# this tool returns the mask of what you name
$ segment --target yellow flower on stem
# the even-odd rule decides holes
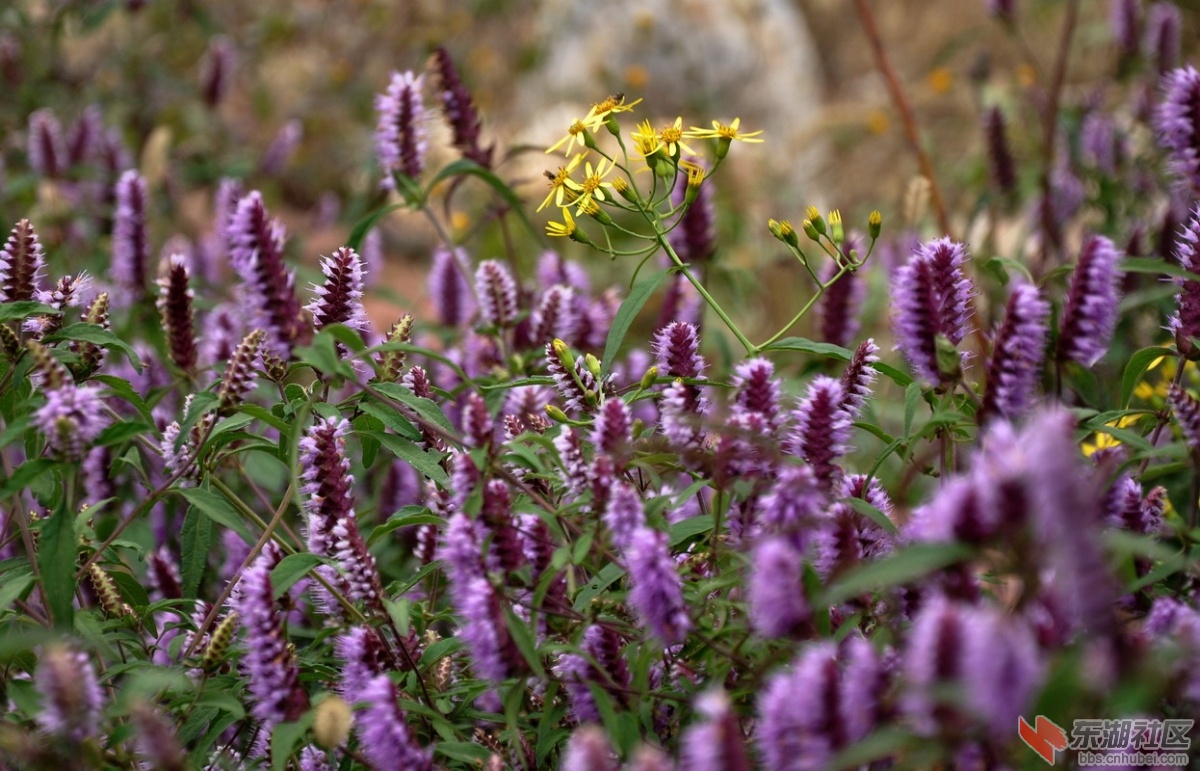
[[[553,199],[558,207],[563,207],[568,189],[567,184],[570,180],[570,176],[582,161],[584,154],[578,153],[566,165],[559,168],[554,174],[546,170],[545,174],[549,181],[550,189],[546,197],[536,211],[541,212]]]
[[[594,120],[602,122],[611,114],[632,111],[633,107],[644,100],[640,98],[630,103],[625,103],[625,96],[622,92],[611,96],[598,103],[593,104],[584,121]]]
[[[699,193],[699,189],[706,177],[707,173],[707,169],[703,166],[691,161],[685,160],[679,162],[679,168],[685,171],[687,175],[687,179],[685,195],[685,203],[689,205],[694,202]]]
[[[592,200],[603,201],[607,200],[605,188],[613,189],[613,184],[603,180],[614,168],[613,162],[602,157],[594,168],[589,160],[585,165],[585,174],[581,183],[570,179],[566,180],[565,185],[578,194],[578,207],[576,211],[577,216],[584,212],[584,207]]]
[[[682,152],[692,155],[698,155],[695,151],[682,141],[687,135],[682,128],[682,117],[677,117],[672,125],[666,126],[659,130],[658,136],[668,155],[673,158],[678,158]]]
[[[712,122],[713,129],[706,129],[698,127],[692,127],[684,134],[687,138],[706,139],[718,139],[717,152],[717,159],[724,158],[732,141],[736,140],[751,143],[762,143],[763,139],[757,137],[764,132],[760,130],[743,134],[740,130],[740,117],[734,119],[730,124],[726,125],[714,120]]]
[[[587,118],[583,120],[575,119],[569,127],[567,135],[544,151],[548,154],[557,150],[566,144],[566,155],[570,155],[577,142],[582,147],[590,147],[594,142],[590,137],[589,132],[594,131],[604,124],[602,120],[598,121],[593,118]]]
[[[561,209],[564,220],[562,223],[556,222],[550,222],[546,224],[546,234],[551,237],[571,237],[576,231],[577,227],[575,221],[568,208]]]

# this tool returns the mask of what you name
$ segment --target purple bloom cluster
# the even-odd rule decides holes
[[[55,736],[77,742],[96,736],[99,729],[100,710],[103,704],[103,695],[93,667],[86,652],[59,645],[51,645],[42,650],[34,676],[34,683],[43,701],[42,711],[38,714],[38,723],[42,730]]]
[[[46,403],[34,413],[35,423],[46,438],[48,448],[63,459],[77,461],[83,458],[86,451],[108,424],[108,418],[103,412],[104,403],[100,395],[100,388],[92,384],[76,385],[68,383],[61,387],[46,390]]]
[[[1064,305],[1060,327],[1058,354],[1062,359],[1074,361],[1088,367],[1094,365],[1108,350],[1117,322],[1120,291],[1120,261],[1123,255],[1108,238],[1092,235],[1084,243]]]
[[[230,223],[227,236],[231,248],[230,259],[235,271],[246,279],[249,296],[256,315],[256,325],[267,333],[266,349],[286,360],[302,334],[299,303],[294,288],[295,274],[285,266],[283,250],[286,233],[281,222],[269,218],[260,193],[254,190],[242,198]]]
[[[305,308],[312,314],[315,328],[320,329],[330,324],[339,323],[363,333],[369,331],[369,324],[362,303],[364,279],[364,266],[362,258],[352,249],[344,247],[337,250],[330,256],[322,258],[320,265],[322,273],[326,278],[324,284],[313,286],[314,300]]]
[[[34,299],[35,293],[38,291],[45,265],[44,253],[39,239],[30,221],[22,218],[15,226],[0,252],[0,302],[10,302]]]
[[[1193,190],[1200,190],[1200,125],[1200,73],[1191,65],[1169,71],[1163,75],[1163,97],[1157,108],[1154,121],[1160,141],[1169,154],[1171,168],[1180,179]]]
[[[374,771],[399,768],[428,771],[433,768],[432,753],[415,744],[404,713],[398,704],[399,694],[395,686],[386,675],[379,675],[366,682],[358,697],[369,706],[361,714],[358,729],[363,753]]]
[[[375,135],[376,154],[385,174],[383,186],[390,189],[395,185],[391,175],[398,172],[412,178],[418,177],[423,170],[426,147],[425,111],[422,94],[423,78],[410,72],[393,72],[386,91],[376,97],[376,110],[378,114],[378,123]]]
[[[945,237],[921,245],[906,264],[896,271],[894,286],[895,322],[900,348],[917,373],[928,382],[939,383],[947,378],[940,363],[938,338],[944,338],[951,346],[957,346],[966,335],[972,311],[973,286],[962,270],[967,257],[963,246]]]
[[[1021,416],[1033,404],[1046,348],[1047,322],[1050,311],[1049,303],[1041,298],[1036,287],[1024,284],[1014,288],[1009,298],[1003,323],[995,333],[991,358],[988,365],[987,386],[979,413],[981,422],[991,416],[1001,416],[1011,419]]]

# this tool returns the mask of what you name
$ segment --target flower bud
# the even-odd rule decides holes
[[[601,377],[601,363],[595,356],[589,353],[585,355],[584,360],[589,371],[598,379]]]
[[[643,391],[647,390],[656,382],[658,375],[658,366],[651,366],[646,371],[642,377],[639,384],[639,390]]]
[[[631,203],[638,204],[639,200],[637,195],[624,176],[616,176],[613,180],[613,189],[624,198]]]
[[[816,207],[810,205],[806,211],[806,222],[810,223],[815,231],[819,234],[824,235],[827,233],[826,224],[819,211]]]
[[[566,343],[560,339],[556,338],[551,343],[554,352],[558,360],[567,371],[572,371],[575,366],[575,360]]]
[[[331,695],[316,705],[314,712],[313,727],[314,738],[319,747],[329,750],[333,749],[345,743],[349,735],[352,724],[352,714],[350,706],[341,698],[335,695]]]
[[[845,237],[840,210],[835,210],[829,213],[830,238],[837,244],[841,244],[844,241]]]
[[[553,405],[546,405],[546,412],[550,419],[558,423],[569,423],[571,422],[567,415],[559,408]]]
[[[775,238],[793,247],[798,247],[798,237],[792,225],[789,220],[777,221],[772,219],[768,221],[768,228]]]
[[[878,239],[880,235],[882,226],[882,214],[877,210],[873,210],[870,214],[868,220],[868,231],[869,237],[873,240]]]
[[[814,242],[819,242],[820,238],[820,233],[812,221],[806,218],[801,225],[807,237]]]

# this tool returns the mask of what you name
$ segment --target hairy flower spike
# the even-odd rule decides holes
[[[699,340],[698,331],[694,325],[681,322],[672,322],[658,331],[655,335],[652,348],[657,357],[660,376],[679,378],[697,378],[702,377],[707,365],[699,352]]]
[[[1169,318],[1167,328],[1174,334],[1177,350],[1185,357],[1194,360],[1200,358],[1200,348],[1191,342],[1191,338],[1200,339],[1200,257],[1197,253],[1197,246],[1200,242],[1200,207],[1198,207],[1185,227],[1177,234],[1175,255],[1179,266],[1190,273],[1189,277],[1176,276],[1172,278],[1178,289],[1176,293],[1176,313]]]
[[[1172,171],[1193,191],[1200,190],[1200,72],[1190,66],[1173,70],[1163,75],[1162,86],[1164,95],[1156,110],[1154,121],[1160,142],[1168,152]]]
[[[1159,75],[1164,75],[1178,65],[1180,56],[1182,19],[1179,9],[1173,2],[1155,2],[1150,8],[1146,18],[1145,43],[1145,54],[1154,64]]]
[[[575,340],[579,318],[579,312],[576,302],[575,290],[570,286],[558,284],[552,286],[544,292],[538,306],[533,315],[533,329],[531,342],[540,345],[556,339]]]
[[[198,357],[195,337],[193,303],[194,293],[190,286],[190,271],[185,257],[181,254],[172,254],[164,264],[161,277],[158,282],[160,293],[157,304],[168,340],[168,347],[172,362],[186,373],[194,373]]]
[[[601,406],[594,423],[591,441],[596,450],[610,456],[620,470],[623,466],[623,461],[632,443],[632,415],[628,407],[622,399],[614,398],[605,401]]]
[[[201,668],[206,672],[214,672],[224,664],[228,650],[239,627],[239,618],[237,612],[229,612],[216,623],[201,656]]]
[[[123,601],[114,581],[98,563],[92,563],[89,568],[89,577],[94,591],[105,614],[111,618],[135,618],[136,616],[132,608]]]
[[[452,251],[439,247],[434,253],[432,265],[428,277],[428,289],[438,319],[443,326],[456,327],[465,324],[471,317],[475,310],[470,287],[466,277],[466,253],[460,249]]]
[[[695,697],[695,709],[700,718],[684,734],[681,740],[680,767],[686,769],[721,771],[749,771],[751,767],[747,756],[743,732],[727,695],[721,691],[711,691]]]
[[[515,322],[518,310],[516,283],[507,267],[498,260],[487,260],[480,264],[475,274],[475,290],[478,298],[481,318],[485,324],[499,328],[511,326]]]
[[[30,166],[41,177],[56,178],[66,171],[68,159],[66,147],[61,125],[51,109],[43,108],[30,113],[28,125],[27,153]]]
[[[823,489],[831,490],[840,471],[835,464],[835,459],[846,452],[851,429],[851,418],[845,407],[846,395],[841,383],[825,376],[818,376],[809,386],[806,397],[798,405],[793,414],[796,425],[788,440],[788,446],[791,451],[808,462],[818,482]]]
[[[979,415],[981,424],[993,415],[1011,419],[1019,417],[1031,406],[1035,395],[1045,353],[1048,319],[1050,311],[1049,303],[1041,298],[1036,286],[1025,284],[1014,287],[1008,302],[1004,321],[994,336],[992,355],[988,366],[987,385]]]
[[[129,170],[122,175],[116,184],[115,192],[117,207],[114,218],[112,244],[112,275],[122,289],[128,292],[133,300],[139,299],[146,290],[150,249],[147,230],[148,195],[145,180],[137,171]]]
[[[364,268],[362,258],[352,249],[344,247],[321,259],[320,268],[326,279],[323,285],[314,285],[313,290],[315,297],[305,308],[312,314],[315,328],[321,329],[331,324],[340,323],[363,334],[370,328],[362,303]]]
[[[1126,62],[1136,57],[1139,52],[1142,23],[1141,0],[1111,0],[1110,11],[1110,27],[1122,61]]]
[[[378,121],[375,137],[376,154],[385,174],[383,186],[388,189],[394,188],[393,173],[397,172],[414,179],[419,177],[424,167],[424,157],[426,149],[425,113],[422,95],[423,78],[409,71],[404,73],[393,72],[387,90],[376,96],[375,106],[378,114]]]
[[[90,384],[79,385],[64,384],[58,388],[46,390],[46,403],[35,412],[34,419],[36,424],[46,437],[47,445],[50,450],[65,460],[79,461],[109,421],[103,414],[103,401],[100,396],[98,387]]]
[[[395,382],[400,379],[407,355],[405,351],[396,350],[394,351],[383,351],[378,354],[378,379],[382,382]],[[385,337],[384,343],[395,343],[408,344],[411,339],[411,334],[414,322],[413,314],[403,314],[390,329]]]
[[[873,339],[867,339],[858,346],[840,380],[844,395],[843,407],[852,421],[859,419],[867,399],[871,394],[871,388],[877,376],[875,365],[879,360],[878,354],[879,350]]]
[[[787,539],[772,537],[761,542],[754,551],[753,570],[748,586],[751,619],[756,630],[764,637],[782,637],[799,630],[811,615],[804,593],[802,579],[803,557]]]
[[[270,220],[259,191],[253,191],[241,199],[229,228],[228,237],[231,248],[231,262],[236,272],[245,277],[259,326],[267,334],[265,346],[283,359],[290,358],[292,346],[299,342],[304,332],[294,284],[295,276],[285,265],[283,250],[286,234],[280,222]]]
[[[1200,401],[1176,384],[1172,383],[1169,387],[1168,400],[1189,450],[1193,453],[1200,453]]]
[[[26,301],[34,299],[45,267],[45,262],[42,245],[29,219],[21,219],[14,227],[0,254],[0,302]]]
[[[77,378],[81,380],[89,376],[100,368],[106,359],[106,349],[98,345],[92,343],[73,341],[72,348],[79,354],[79,363],[78,368],[75,372]],[[98,295],[87,308],[84,314],[84,321],[107,329],[110,325],[109,318],[110,303],[109,294],[105,292]]]
[[[758,742],[768,767],[802,770],[825,768],[834,754],[849,741],[849,732],[844,717],[842,675],[837,658],[837,649],[831,642],[807,646],[788,671],[776,675],[769,680],[758,701],[758,711],[760,718]]]
[[[474,161],[484,168],[491,168],[494,146],[482,147],[480,141],[482,122],[469,93],[463,84],[451,56],[444,47],[438,46],[434,53],[434,66],[437,76],[444,116],[452,131],[452,144],[467,158]]]
[[[1002,194],[1012,195],[1016,188],[1016,175],[1015,164],[1008,139],[1005,115],[998,105],[994,105],[985,112],[984,127],[992,180]]]
[[[772,428],[777,428],[779,421],[781,386],[775,375],[774,363],[764,358],[753,358],[737,365],[733,382],[736,389],[736,405],[743,410],[760,414]]]
[[[1090,236],[1084,244],[1065,302],[1060,328],[1058,354],[1061,359],[1074,361],[1086,367],[1091,367],[1107,352],[1116,326],[1120,294],[1121,273],[1119,267],[1122,254],[1109,239],[1099,236]]]
[[[666,536],[647,527],[636,528],[630,539],[627,551],[627,565],[631,583],[629,598],[643,624],[669,646],[682,642],[691,626],[682,592],[682,583],[669,552]]]
[[[972,286],[961,270],[966,256],[961,245],[944,238],[921,245],[906,264],[896,271],[894,282],[895,325],[899,344],[909,362],[921,377],[930,383],[940,383],[945,376],[939,361],[939,339],[943,338],[951,345],[957,345],[966,335],[971,309]]]
[[[103,703],[103,695],[93,667],[86,653],[54,643],[42,650],[34,676],[34,684],[43,701],[42,709],[37,718],[40,728],[47,733],[76,742],[95,737],[99,730],[100,711]]]
[[[200,73],[200,91],[205,102],[210,107],[216,107],[222,100],[229,89],[234,67],[234,51],[231,41],[224,36],[218,35],[210,39]]]
[[[372,771],[383,771],[401,768],[416,771],[429,771],[433,768],[432,753],[419,747],[415,742],[407,723],[407,717],[398,704],[399,692],[387,675],[381,674],[368,681],[360,694],[355,697],[369,706],[361,713],[358,729],[361,750]]]
[[[261,330],[254,330],[243,338],[228,361],[218,392],[218,413],[224,415],[230,414],[239,407],[247,395],[254,388],[254,365],[265,339],[265,333]]]
[[[821,298],[819,307],[820,317],[820,334],[823,341],[844,347],[849,345],[858,334],[860,325],[858,316],[868,286],[857,272],[845,272],[830,285]],[[850,238],[842,247],[842,253],[848,258],[851,253],[859,248],[861,237],[853,233]],[[840,269],[838,265],[830,263],[821,279],[826,284],[836,276]]]

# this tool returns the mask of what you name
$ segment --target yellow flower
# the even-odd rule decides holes
[[[567,135],[544,151],[548,154],[557,150],[565,144],[567,145],[565,154],[570,155],[577,142],[581,147],[586,147],[588,140],[587,136],[588,132],[597,130],[604,121],[589,117],[582,120],[576,118],[569,127]]]
[[[677,117],[672,125],[666,126],[659,130],[658,135],[659,139],[665,148],[668,155],[673,158],[679,157],[681,151],[685,152],[690,155],[697,155],[696,151],[682,141],[688,134],[682,128],[682,117]]]
[[[564,206],[564,200],[568,191],[567,187],[571,175],[583,159],[584,155],[580,153],[574,156],[565,166],[559,168],[555,174],[546,170],[545,174],[549,181],[550,191],[536,211],[541,212],[553,199],[558,207]]]
[[[1117,447],[1121,444],[1120,440],[1108,433],[1102,432],[1096,432],[1090,442],[1086,441],[1081,444],[1081,449],[1084,455],[1089,457],[1099,450]],[[1136,423],[1140,416],[1134,415],[1127,415],[1115,421],[1111,421],[1105,425],[1120,428],[1124,428]]]
[[[740,118],[735,118],[730,124],[726,125],[716,120],[712,121],[713,129],[707,129],[696,127],[692,127],[683,135],[688,138],[707,138],[743,141],[753,143],[760,143],[765,140],[757,137],[764,132],[762,130],[748,133],[740,133]]]
[[[546,228],[547,235],[553,237],[571,237],[576,231],[576,225],[575,221],[571,215],[569,209],[565,208],[561,210],[564,220],[562,223],[554,222],[547,223]]]
[[[637,129],[631,133],[631,138],[637,150],[643,157],[648,159],[661,149],[662,144],[658,134],[652,127],[649,120],[644,120],[638,124]]]
[[[565,185],[578,194],[578,207],[576,211],[577,216],[583,212],[588,203],[594,199],[600,201],[606,201],[605,188],[613,189],[613,184],[603,180],[615,168],[610,160],[602,158],[594,168],[589,160],[585,165],[585,174],[581,183],[567,178]]]
[[[625,103],[625,94],[619,93],[608,97],[600,103],[593,104],[584,122],[594,120],[601,123],[611,114],[632,111],[633,107],[644,100],[640,98],[630,103]]]

